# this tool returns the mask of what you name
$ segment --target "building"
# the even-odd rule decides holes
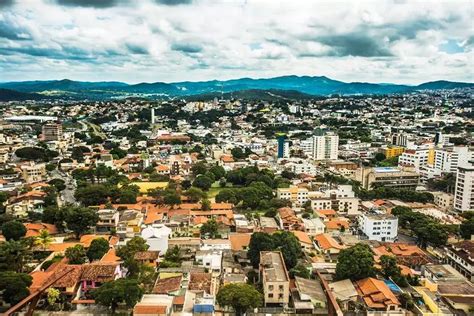
[[[408,136],[405,134],[404,134],[398,133],[400,134],[396,134],[392,135],[392,143],[393,145],[406,147],[408,143]]]
[[[446,256],[445,261],[449,264],[469,280],[472,282],[474,281],[474,240],[467,240],[450,245],[446,249]]]
[[[383,152],[386,158],[390,158],[400,156],[405,150],[405,148],[398,146],[388,146],[390,147],[385,148]]]
[[[400,310],[401,305],[397,298],[387,285],[383,281],[373,278],[367,278],[355,282],[355,286],[358,293],[360,297],[362,297],[364,303],[365,303],[369,310],[376,311],[396,311]]]
[[[420,172],[420,169],[428,164],[432,164],[434,159],[434,149],[406,149],[399,157],[398,162],[399,166],[406,167],[413,167],[416,172]]]
[[[444,192],[430,192],[433,194],[434,198],[434,204],[440,208],[444,210],[451,210],[453,206],[454,198],[453,194],[448,193]]]
[[[46,174],[46,171],[45,164],[43,163],[36,164],[32,162],[30,164],[21,166],[22,174],[23,179],[28,183],[38,182],[43,180]]]
[[[451,147],[452,148],[439,149],[435,150],[433,168],[439,173],[453,173],[457,172],[457,168],[468,163],[473,157],[474,152],[470,151],[468,147],[461,146]]]
[[[419,183],[420,175],[416,172],[405,170],[404,168],[396,167],[382,167],[370,168],[362,167],[355,172],[355,180],[361,182],[363,188],[368,189],[379,187],[386,187],[404,189],[415,189]]]
[[[58,141],[62,140],[63,136],[63,131],[62,124],[58,123],[47,123],[42,126],[42,134],[43,140],[47,142],[50,141]]]
[[[290,155],[289,145],[289,141],[286,140],[286,136],[283,134],[284,135],[279,135],[277,139],[278,146],[277,151],[277,157],[280,158],[288,158]]]
[[[363,214],[358,217],[359,230],[366,239],[373,240],[384,242],[392,242],[396,241],[398,233],[398,219],[396,216],[385,214]]]
[[[454,210],[461,212],[472,210],[474,210],[474,166],[471,164],[467,165],[458,167],[457,171],[454,202]]]
[[[277,191],[277,198],[280,199],[284,199],[289,200],[293,203],[294,203],[298,205],[303,205],[308,199],[308,192],[309,192],[307,188],[302,188],[295,186],[293,186],[289,188],[278,188]]]
[[[278,251],[262,251],[260,254],[260,275],[263,287],[264,295],[264,300],[265,306],[272,305],[287,306],[289,302],[290,288],[289,290],[290,285],[288,273],[285,264],[282,254]]]
[[[337,160],[338,156],[339,139],[338,135],[330,134],[323,134],[321,135],[315,135],[310,138],[305,140],[301,142],[301,148],[305,154],[316,160]]]
[[[332,209],[338,212],[347,214],[348,215],[357,215],[358,213],[359,199],[356,197],[351,185],[340,185],[335,189],[329,190],[322,192],[309,192],[308,197],[311,201],[311,205],[314,211],[321,210]]]

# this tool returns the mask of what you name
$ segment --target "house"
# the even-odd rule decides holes
[[[313,280],[301,278],[296,276],[294,281],[295,286],[291,290],[291,298],[295,309],[297,314],[309,314],[328,315],[327,303],[326,295],[321,284],[319,280]]]
[[[160,273],[160,277],[157,279],[153,289],[152,293],[157,294],[175,295],[180,291],[183,278],[182,274],[178,274],[174,276],[166,277],[162,277]]]
[[[348,310],[349,306],[351,302],[353,303],[357,301],[358,297],[358,293],[356,289],[350,279],[342,280],[330,283],[328,285],[333,295],[338,301],[340,307],[344,310]]]
[[[335,210],[331,209],[319,209],[314,212],[316,216],[317,216],[323,220],[323,221],[327,221],[333,219],[334,219],[337,217],[337,213]]]
[[[158,261],[159,255],[159,251],[156,251],[148,250],[146,251],[142,251],[138,252],[134,255],[134,259],[138,262],[145,265],[152,267],[154,267],[158,266],[159,262]]]
[[[252,234],[240,233],[229,234],[229,238],[231,245],[232,252],[233,251],[245,251],[247,250],[250,243],[251,235]]]
[[[54,235],[58,233],[57,227],[55,225],[46,223],[24,223],[24,225],[27,230],[25,237],[34,237],[39,236],[42,230],[43,230],[47,231],[50,235]]]
[[[220,273],[221,269],[222,255],[222,251],[208,250],[200,250],[196,252],[195,258],[198,265],[203,267],[211,272]]]
[[[313,241],[311,239],[308,234],[302,231],[292,231],[292,232],[297,238],[300,243],[301,247],[304,251],[308,251],[308,252],[314,249]]]
[[[459,272],[472,282],[474,281],[474,240],[466,240],[450,245],[444,249],[446,249],[446,262],[456,269]]]
[[[401,305],[398,299],[390,289],[383,281],[373,278],[366,278],[355,282],[355,287],[359,295],[362,299],[365,304],[369,309],[377,311],[395,311],[400,310]]]
[[[156,224],[151,226],[148,226],[141,231],[141,236],[146,242],[150,246],[148,250],[154,251],[158,251],[163,254],[167,252],[168,246],[168,240],[171,233],[171,229],[166,226],[162,224]]]
[[[96,225],[96,231],[99,233],[109,233],[117,228],[119,221],[119,219],[120,215],[118,211],[114,209],[101,209],[97,211],[97,212],[99,219]]]
[[[170,316],[173,311],[173,296],[164,295],[156,294],[145,294],[141,299],[141,301],[136,304],[133,310],[133,315],[146,316]]]
[[[212,273],[192,272],[190,274],[190,278],[188,286],[188,290],[193,292],[194,293],[198,293],[212,295],[214,294],[214,289],[211,288],[212,282]]]
[[[345,246],[338,243],[334,238],[327,234],[319,234],[314,237],[314,240],[318,249],[328,255],[338,255],[341,250],[346,248]]]
[[[349,222],[347,219],[343,218],[334,218],[336,219],[332,219],[325,222],[324,223],[326,227],[326,231],[327,233],[338,234],[347,231],[349,227]]]
[[[117,235],[122,239],[132,238],[139,234],[141,229],[141,224],[142,226],[144,216],[142,212],[137,210],[128,209],[128,210],[123,211],[119,218],[119,222],[117,228]]]
[[[121,267],[118,263],[108,263],[98,262],[94,263],[86,264],[82,265],[83,271],[80,279],[81,283],[81,292],[85,297],[89,297],[89,291],[94,289],[106,282],[112,281],[125,276]]]
[[[302,225],[300,221],[293,210],[291,208],[285,207],[278,209],[278,211],[277,218],[279,222],[281,228],[285,230],[299,230],[299,229]]]
[[[260,278],[262,282],[264,294],[264,300],[265,306],[287,306],[289,302],[289,294],[290,296],[289,287],[290,285],[289,278],[285,263],[281,252],[277,251],[262,251],[260,254],[260,265],[259,269],[260,273]]]
[[[280,228],[278,224],[274,218],[272,217],[265,217],[263,216],[259,218],[260,223],[260,227],[263,232],[271,234],[279,230]]]
[[[313,236],[324,233],[325,229],[325,225],[324,224],[320,218],[313,218],[309,219],[303,219],[304,230],[309,236]]]

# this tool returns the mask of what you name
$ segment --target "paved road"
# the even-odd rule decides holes
[[[58,178],[64,180],[67,188],[60,192],[60,202],[62,205],[67,204],[77,204],[77,202],[75,198],[74,199],[74,195],[76,188],[75,180],[69,175],[57,169],[51,172],[51,178]]]

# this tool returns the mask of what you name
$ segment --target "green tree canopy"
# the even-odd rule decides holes
[[[255,308],[261,306],[263,302],[263,298],[261,293],[257,291],[254,287],[248,284],[240,283],[232,283],[222,287],[217,294],[216,298],[219,305],[222,306],[229,306],[233,308],[237,316],[239,316],[246,312],[250,308]]]
[[[20,273],[9,271],[4,272],[0,272],[0,291],[2,295],[4,301],[12,305],[13,305],[19,302],[30,294],[29,287],[32,283],[32,277],[25,273]]]
[[[207,191],[211,188],[213,181],[209,177],[202,175],[200,175],[194,180],[193,185],[193,186],[201,189],[205,191]]]
[[[90,262],[101,259],[108,251],[109,249],[109,244],[107,240],[103,238],[97,238],[92,241],[87,251],[87,256]]]
[[[66,211],[65,221],[68,229],[72,230],[75,234],[77,239],[79,239],[80,235],[85,233],[88,229],[96,224],[99,218],[97,212],[89,208],[81,207],[67,207]]]
[[[207,195],[204,191],[199,188],[194,187],[190,187],[184,194],[186,196],[187,196],[190,202],[193,203],[199,202],[200,200],[206,198],[207,196]]]
[[[4,236],[6,240],[18,240],[26,235],[27,229],[26,231],[26,227],[20,222],[15,220],[14,221],[10,221],[5,223],[1,226],[2,233]]]
[[[202,237],[207,237],[213,239],[218,237],[218,225],[215,219],[210,219],[210,220],[202,225],[200,229],[200,233]]]
[[[338,262],[336,266],[336,279],[341,280],[349,278],[352,280],[358,280],[363,279],[369,277],[373,277],[375,274],[374,263],[374,259],[373,254],[369,246],[365,244],[356,244],[356,245],[341,251],[338,257]]]
[[[92,294],[96,302],[96,303],[110,308],[113,314],[114,314],[119,304],[125,304],[129,309],[136,305],[140,300],[143,295],[143,291],[136,279],[121,278],[114,281],[104,283],[104,284],[92,292]]]
[[[461,237],[467,240],[470,240],[472,235],[474,235],[474,217],[472,217],[467,220],[463,221],[460,226],[460,233]]]
[[[66,249],[65,254],[66,258],[68,259],[70,264],[82,264],[86,262],[87,257],[85,248],[82,245],[78,244],[77,245],[70,247]]]

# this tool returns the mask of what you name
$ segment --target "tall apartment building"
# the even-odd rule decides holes
[[[339,139],[338,135],[330,134],[324,134],[322,135],[315,135],[310,138],[305,140],[301,142],[301,148],[305,154],[316,160],[337,160],[338,156]]]
[[[57,141],[62,140],[63,134],[62,124],[60,123],[47,123],[42,126],[42,132],[43,140],[46,141]]]
[[[434,164],[433,167],[441,173],[453,173],[457,171],[458,166],[463,165],[467,163],[474,158],[474,152],[469,150],[469,148],[464,146],[457,146],[455,147],[435,150]]]
[[[44,163],[37,164],[33,163],[29,163],[31,164],[21,166],[22,174],[23,179],[28,183],[38,182],[43,180],[46,174],[46,170],[45,165]]]
[[[392,144],[398,146],[406,147],[408,143],[408,135],[400,133],[397,133],[392,135]]]
[[[461,212],[472,210],[474,210],[474,165],[471,163],[463,166],[458,167],[456,177],[456,181],[454,203],[454,210]]]
[[[385,148],[384,147],[383,152],[386,157],[386,158],[390,158],[398,156],[402,154],[405,150],[405,148],[404,147],[396,146],[389,146]]]
[[[287,306],[289,302],[289,296],[290,292],[289,287],[290,283],[288,274],[282,254],[278,251],[262,251],[260,254],[260,277],[262,282],[264,294],[264,300],[265,306]]]
[[[279,135],[277,139],[277,158],[288,158],[290,155],[289,141],[287,140],[286,139],[285,135]]]
[[[399,166],[408,167],[414,167],[416,172],[420,172],[421,168],[425,167],[428,164],[433,164],[434,160],[434,149],[431,148],[427,149],[408,149],[403,152],[399,157],[398,162]]]
[[[359,216],[358,224],[360,232],[362,232],[365,237],[370,240],[374,240],[382,242],[395,242],[398,234],[398,219],[396,216],[385,214],[363,214]]]

